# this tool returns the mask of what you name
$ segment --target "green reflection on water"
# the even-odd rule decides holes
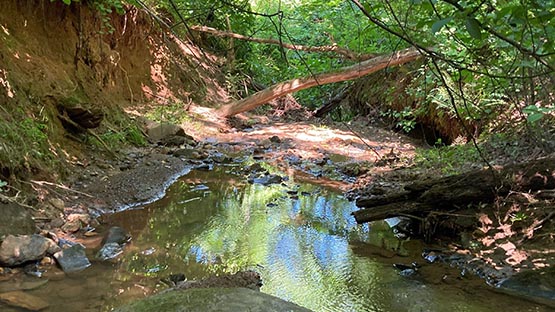
[[[360,310],[371,302],[370,296],[384,296],[383,291],[371,289],[380,280],[379,264],[354,255],[349,246],[349,239],[363,240],[367,235],[368,227],[356,225],[350,213],[357,208],[336,193],[314,185],[304,184],[298,185],[291,181],[284,185],[263,186],[244,183],[242,178],[222,171],[208,172],[197,171],[190,174],[171,187],[164,199],[141,210],[122,212],[128,216],[121,219],[133,219],[132,214],[148,214],[146,227],[136,230],[133,245],[138,248],[136,253],[127,254],[123,262],[128,270],[139,274],[166,276],[172,273],[185,273],[188,279],[198,279],[210,274],[252,269],[260,272],[264,284],[262,291],[300,304],[316,311],[343,311],[356,307]],[[143,255],[149,248],[156,251],[149,255]]]
[[[489,311],[496,306],[485,302],[474,303],[464,294],[445,293],[415,280],[400,277],[389,264],[380,263],[371,258],[352,252],[353,242],[369,242],[378,239],[382,245],[385,235],[369,232],[368,226],[358,226],[350,214],[356,207],[334,192],[315,185],[288,182],[284,185],[263,186],[247,184],[244,177],[227,173],[220,169],[212,172],[193,171],[170,188],[165,198],[140,210],[126,211],[111,217],[133,234],[133,242],[121,263],[125,270],[141,275],[163,278],[173,273],[184,273],[187,279],[199,279],[210,275],[253,268],[260,273],[264,284],[262,291],[316,311]]]

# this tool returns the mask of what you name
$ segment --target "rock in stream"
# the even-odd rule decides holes
[[[110,228],[103,240],[103,245],[95,257],[103,261],[112,259],[120,255],[123,251],[123,246],[130,240],[130,236],[128,234],[124,229],[120,227],[115,226]]]
[[[55,242],[38,234],[26,235],[16,236],[10,235],[5,238],[0,246],[0,264],[7,266],[16,266],[26,262],[39,260],[47,255],[51,255],[59,251],[60,249]]]
[[[249,311],[254,312],[310,312],[310,310],[270,295],[246,288],[196,288],[192,289],[167,292],[143,299],[115,309],[114,311],[121,312],[149,312],[153,311],[162,312],[178,311],[201,312],[209,312],[213,311],[224,312]]]
[[[75,244],[70,247],[63,249],[53,255],[64,272],[69,273],[77,272],[83,270],[91,265],[85,253],[85,247],[80,244]]]

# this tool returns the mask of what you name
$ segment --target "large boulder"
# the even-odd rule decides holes
[[[40,235],[35,234],[33,235],[28,235],[18,236],[8,235],[2,242],[0,246],[0,265],[9,266],[16,266],[26,262],[39,260],[48,254],[51,255],[60,250],[56,243],[53,241]]]
[[[149,140],[153,143],[161,143],[164,145],[175,145],[190,144],[194,144],[195,142],[194,138],[186,134],[183,128],[177,125],[169,123],[159,123],[148,120],[144,120],[145,127],[145,131],[147,135]]]
[[[192,312],[209,312],[213,311],[224,312],[249,311],[254,312],[310,312],[310,310],[270,295],[246,288],[195,288],[181,291],[178,290],[167,292],[146,298],[115,309],[114,311],[121,312],[148,312],[152,311],[161,312],[187,311]]]
[[[10,235],[25,235],[37,233],[37,229],[35,223],[30,213],[24,208],[16,204],[10,203],[0,203],[0,209],[2,216],[0,219],[0,239],[5,236]]]

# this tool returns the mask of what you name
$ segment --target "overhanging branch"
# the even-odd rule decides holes
[[[308,46],[285,43],[276,39],[256,38],[226,31],[222,31],[211,27],[203,26],[192,26],[189,28],[193,31],[208,33],[218,37],[222,37],[233,38],[258,43],[278,45],[287,49],[301,51],[323,53],[335,53],[342,56],[347,59],[357,61],[361,61],[371,59],[377,55],[371,54],[363,54],[355,52],[337,45],[317,46]]]

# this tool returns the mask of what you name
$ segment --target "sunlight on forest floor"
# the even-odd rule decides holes
[[[268,152],[277,158],[291,152],[305,159],[319,159],[326,155],[333,155],[344,158],[344,161],[360,162],[364,161],[373,162],[387,154],[396,153],[408,158],[414,156],[415,148],[420,145],[417,141],[396,133],[372,126],[363,120],[359,120],[346,123],[323,123],[318,120],[311,120],[296,122],[273,122],[267,118],[245,118],[245,129],[236,129],[225,123],[210,108],[191,106],[191,112],[200,119],[196,120],[201,126],[186,132],[191,134],[201,141],[209,140],[219,142],[228,142],[266,146],[271,137],[277,136],[281,142],[279,147]]]

